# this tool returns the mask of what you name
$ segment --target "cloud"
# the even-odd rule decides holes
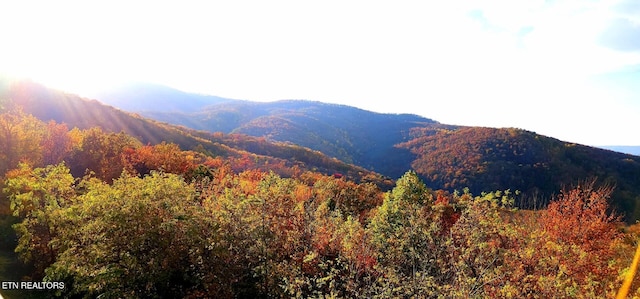
[[[613,6],[614,11],[624,14],[637,15],[640,11],[640,1],[634,0],[625,0],[627,1],[622,1]]]
[[[636,24],[628,19],[624,18],[617,18],[610,22],[609,26],[603,31],[599,38],[600,44],[611,49],[621,51],[640,51],[640,24]]]

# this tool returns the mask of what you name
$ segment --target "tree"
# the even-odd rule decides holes
[[[517,241],[509,251],[509,258],[504,261],[509,274],[503,280],[504,284],[500,289],[499,295],[503,297],[520,298],[599,298],[612,297],[621,283],[618,279],[622,269],[629,264],[626,259],[618,257],[622,242],[622,236],[619,231],[618,217],[610,212],[607,202],[613,188],[605,186],[596,188],[592,180],[572,188],[563,189],[558,196],[552,199],[547,208],[540,211],[522,211],[513,220]]]
[[[75,181],[65,164],[51,165],[44,168],[33,169],[25,163],[21,163],[18,169],[10,171],[7,175],[8,179],[4,190],[9,196],[14,216],[18,217],[21,221],[13,226],[19,237],[18,245],[15,250],[24,261],[33,263],[35,267],[34,278],[41,278],[44,274],[44,270],[56,260],[57,251],[53,244],[54,240],[60,235],[59,225],[63,220],[63,210],[71,205],[75,200],[76,195],[73,185]]]
[[[51,120],[46,126],[46,130],[41,143],[43,154],[43,165],[50,165],[62,162],[70,153],[72,149],[72,140],[68,133],[69,131],[66,124],[58,124]]]
[[[588,252],[592,252],[596,255],[608,253],[611,242],[620,237],[617,226],[621,218],[610,211],[608,202],[614,189],[609,186],[595,188],[595,180],[582,183],[571,189],[564,189],[556,199],[551,201],[541,218],[542,227],[555,241],[572,244],[578,244]]]
[[[37,119],[31,115],[27,115],[19,111],[0,114],[0,175],[11,169],[17,167],[19,162],[27,162],[33,165],[40,165],[42,158],[42,152],[40,146],[43,133],[45,132],[43,124]]]
[[[84,191],[76,203],[65,211],[65,223],[60,229],[65,231],[53,242],[59,254],[54,264],[46,271],[47,279],[67,281],[72,295],[136,298],[178,298],[200,294],[222,297],[230,297],[229,281],[225,279],[225,249],[219,247],[220,241],[219,229],[213,218],[209,217],[196,200],[194,188],[186,183],[179,176],[154,172],[148,176],[141,178],[125,175],[115,180],[111,186],[96,179],[87,179],[80,183]]]
[[[382,204],[377,210],[371,220],[368,229],[372,237],[372,243],[377,252],[377,265],[376,269],[382,273],[386,279],[382,282],[380,295],[385,296],[431,296],[438,293],[439,280],[442,276],[442,258],[441,241],[438,237],[440,228],[432,208],[433,204],[432,194],[420,180],[415,172],[409,171],[398,180],[395,188],[386,193]]]
[[[354,217],[360,220],[364,220],[368,215],[369,211],[381,203],[382,199],[379,188],[374,183],[363,183],[357,184],[353,182],[342,179],[338,179],[331,176],[321,176],[313,184],[312,192],[314,197],[324,200],[328,200],[330,208],[340,210],[345,217],[350,216]]]
[[[505,264],[511,257],[511,250],[516,247],[517,237],[515,228],[503,218],[502,214],[510,215],[514,200],[508,190],[503,192],[499,191],[484,194],[465,203],[465,207],[459,218],[451,228],[450,233],[450,240],[447,241],[450,267],[448,267],[451,278],[450,284],[447,288],[452,296],[463,298],[473,298],[496,297],[504,287],[504,283],[511,271]]]
[[[181,174],[185,174],[196,168],[196,158],[194,152],[182,151],[177,144],[163,142],[163,143],[155,145],[148,145],[135,148],[131,147],[125,149],[123,157],[127,170],[134,171],[141,175],[145,175],[154,169],[168,173]]]
[[[203,207],[211,218],[215,220],[221,232],[220,247],[227,251],[226,259],[222,261],[228,270],[224,275],[229,281],[228,286],[232,289],[235,296],[247,298],[253,298],[266,297],[267,291],[265,280],[261,271],[266,271],[268,254],[266,242],[270,235],[264,201],[251,195],[257,193],[256,186],[261,180],[261,176],[254,172],[237,175],[232,172],[230,167],[223,165],[214,171],[213,178],[204,188],[201,194]]]
[[[604,297],[609,294],[613,294],[616,287],[611,285],[617,280],[621,265],[613,262],[615,255],[615,247],[622,237],[618,229],[620,217],[610,211],[608,201],[613,191],[613,187],[607,186],[595,187],[595,180],[580,183],[572,189],[564,189],[548,206],[541,214],[540,223],[544,236],[543,240],[547,240],[547,251],[551,250],[548,258],[555,258],[554,262],[559,271],[558,275],[565,278],[567,282],[560,286],[556,289],[582,293],[588,296]],[[578,285],[577,290],[571,284]]]
[[[75,149],[69,162],[73,174],[78,177],[82,176],[88,171],[93,172],[99,178],[109,182],[119,177],[125,166],[123,154],[127,148],[135,148],[140,146],[140,142],[124,132],[118,133],[107,133],[97,127],[95,127],[82,132],[81,146]]]

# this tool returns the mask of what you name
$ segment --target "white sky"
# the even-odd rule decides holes
[[[88,94],[128,81],[143,81],[163,84],[183,90],[239,99],[262,101],[285,99],[303,99],[345,104],[377,112],[414,113],[448,124],[522,128],[564,140],[592,145],[640,145],[640,0],[544,0],[358,1],[58,1],[0,1],[0,73],[28,77],[53,87],[81,94]]]

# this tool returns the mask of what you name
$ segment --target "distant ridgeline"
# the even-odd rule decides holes
[[[157,88],[143,95],[147,100],[140,102],[135,111],[149,118],[119,110],[95,101],[49,89],[32,82],[9,82],[5,81],[0,84],[0,97],[22,106],[23,111],[46,121],[53,120],[84,129],[96,126],[110,132],[125,132],[137,138],[144,144],[157,144],[164,141],[178,144],[182,149],[199,151],[214,156],[250,157],[248,161],[265,161],[272,158],[270,163],[302,166],[306,169],[329,173],[339,173],[355,179],[376,176],[374,172],[396,179],[409,169],[413,169],[422,177],[429,188],[453,191],[468,188],[474,194],[507,189],[523,191],[516,204],[524,208],[535,208],[544,206],[552,194],[558,194],[562,188],[595,178],[599,184],[614,185],[613,204],[629,223],[640,218],[640,157],[562,141],[524,130],[453,126],[439,123],[430,119],[410,114],[380,114],[347,106],[305,101],[285,101],[261,103],[195,95],[168,89]],[[117,98],[132,102],[141,97],[140,91],[130,92],[118,91]],[[186,98],[198,103],[180,111],[179,104]],[[148,98],[162,98],[163,105],[155,105]]]
[[[206,132],[168,124],[149,119],[105,105],[95,100],[87,100],[75,95],[47,88],[39,84],[28,81],[5,82],[0,83],[0,99],[4,99],[5,110],[16,108],[45,122],[53,121],[66,124],[69,129],[76,127],[83,130],[98,127],[107,132],[123,132],[135,138],[143,144],[175,143],[185,150],[193,150],[214,157],[230,158],[238,162],[238,169],[249,167],[274,170],[279,174],[287,176],[294,168],[300,171],[312,170],[320,173],[329,174],[338,173],[357,182],[365,179],[383,185],[389,185],[381,175],[360,167],[327,156],[319,152],[293,144],[270,142],[262,138],[238,134],[226,134]]]

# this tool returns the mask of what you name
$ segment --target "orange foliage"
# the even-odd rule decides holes
[[[43,161],[44,165],[50,165],[59,163],[69,155],[72,149],[72,140],[68,133],[69,131],[66,124],[58,124],[54,121],[50,121],[47,125],[44,137],[41,143],[43,154]]]
[[[621,236],[616,226],[620,218],[608,210],[608,201],[614,188],[606,187],[594,188],[594,182],[589,182],[570,190],[563,190],[556,200],[552,201],[542,215],[541,219],[542,227],[551,237],[560,242],[572,244],[580,244],[587,252],[600,253],[608,252],[611,241]]]
[[[299,202],[303,202],[308,201],[311,197],[312,193],[312,189],[311,187],[300,184],[301,185],[297,185],[294,194],[295,201]]]
[[[613,257],[615,241],[621,237],[618,227],[620,218],[608,210],[608,201],[614,188],[608,187],[594,188],[594,182],[586,182],[570,190],[563,190],[556,200],[551,202],[541,216],[540,222],[543,230],[550,236],[553,241],[558,243],[577,246],[587,254],[588,258],[575,261],[568,261],[565,265],[572,276],[585,278],[592,275],[603,277],[616,275],[614,269],[606,267],[606,262]]]
[[[149,145],[136,148],[127,148],[124,152],[124,158],[126,162],[126,166],[128,170],[137,172],[142,175],[147,174],[152,170],[161,170],[168,173],[183,174],[197,167],[196,159],[193,152],[182,151],[177,144],[163,143],[156,145]]]

